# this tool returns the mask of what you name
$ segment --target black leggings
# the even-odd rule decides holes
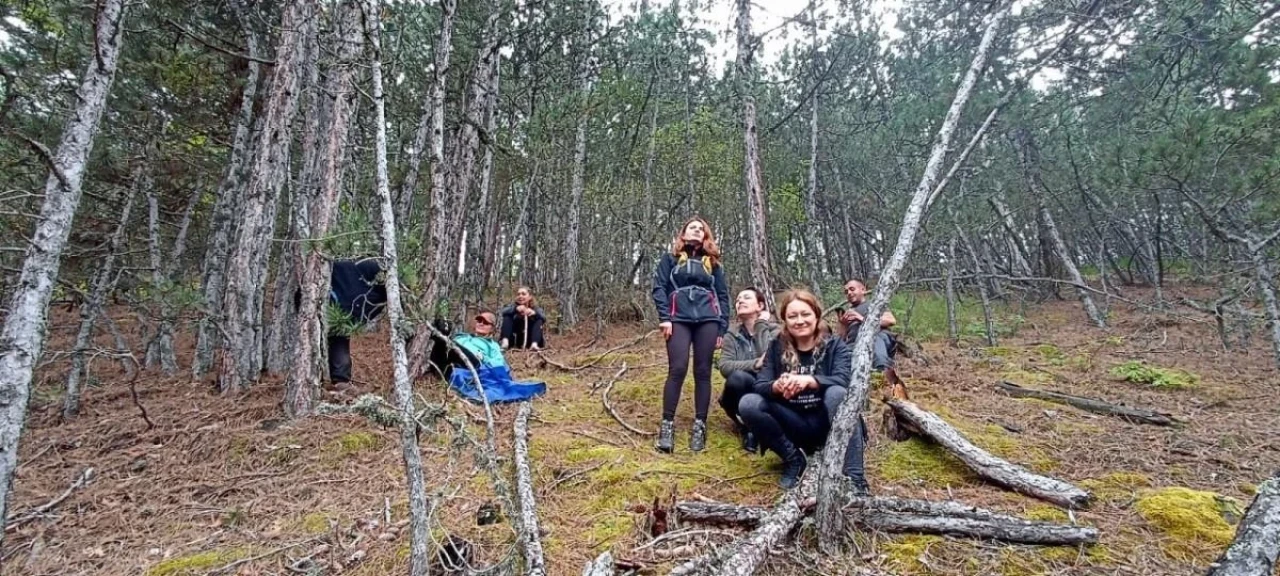
[[[751,393],[757,376],[752,372],[740,370],[734,370],[726,378],[724,389],[719,401],[721,406],[730,420],[736,423],[745,425],[745,421],[739,416],[739,403],[746,394]]]
[[[669,362],[668,374],[663,393],[663,420],[673,420],[679,401],[683,384],[688,371],[690,347],[693,351],[695,391],[695,415],[698,420],[706,420],[710,403],[712,362],[716,341],[719,336],[719,322],[710,321],[697,324],[673,322],[671,336],[666,343]]]

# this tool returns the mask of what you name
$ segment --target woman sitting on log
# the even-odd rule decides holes
[[[543,329],[545,322],[545,316],[541,309],[537,307],[530,288],[522,286],[517,289],[514,303],[503,308],[500,313],[502,318],[501,333],[501,346],[504,350],[508,347],[537,349],[545,348]]]
[[[752,393],[745,395],[739,403],[739,414],[758,440],[781,457],[784,465],[780,485],[788,490],[797,485],[807,466],[805,453],[821,449],[830,430],[832,419],[844,397],[851,380],[851,351],[840,338],[833,337],[821,319],[821,304],[813,294],[805,290],[791,290],[784,294],[779,307],[783,327],[777,338],[769,345]],[[858,492],[867,490],[862,468],[863,431],[859,431],[850,445],[844,473],[851,477]]]

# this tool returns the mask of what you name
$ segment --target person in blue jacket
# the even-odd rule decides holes
[[[691,349],[693,353],[695,392],[695,420],[689,443],[690,449],[695,452],[703,451],[706,441],[706,422],[711,396],[711,376],[714,351],[719,348],[728,329],[729,294],[723,269],[719,261],[721,255],[710,226],[703,218],[695,217],[687,220],[674,237],[670,252],[663,255],[654,274],[652,294],[667,345],[668,373],[663,392],[662,418],[656,447],[660,452],[672,453],[674,442],[674,418],[688,369]]]

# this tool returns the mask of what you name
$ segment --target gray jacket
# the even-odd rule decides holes
[[[749,337],[743,333],[743,326],[738,324],[731,328],[724,337],[718,369],[726,379],[733,371],[740,370],[755,373],[755,361],[763,356],[769,348],[769,344],[776,338],[779,332],[779,326],[771,321],[758,320],[753,326],[753,334]]]

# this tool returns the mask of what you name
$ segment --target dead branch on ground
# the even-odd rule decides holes
[[[26,513],[8,518],[5,523],[4,532],[11,532],[23,525],[44,515],[56,507],[68,498],[77,490],[84,487],[94,476],[94,468],[90,467],[84,470],[68,488],[59,495],[48,502]]]
[[[514,453],[520,511],[520,528],[519,537],[524,549],[527,576],[543,576],[546,572],[545,563],[542,545],[540,539],[535,496],[528,454],[528,422],[532,404],[526,401],[521,403],[513,428],[515,440]]]
[[[1131,422],[1165,426],[1172,426],[1177,421],[1172,415],[1141,408],[1134,408],[1110,403],[1102,400],[1065,394],[1051,391],[1028,388],[1006,381],[1000,381],[996,386],[998,390],[1014,398],[1033,398],[1071,406],[1090,412],[1119,417]]]
[[[609,395],[613,387],[621,376],[627,369],[627,364],[623,362],[623,365],[606,386],[602,393],[602,402],[607,412],[621,425],[627,430],[633,433],[645,436],[656,436],[656,432],[642,430],[635,427],[624,420],[616,411],[613,407],[609,399]]]

